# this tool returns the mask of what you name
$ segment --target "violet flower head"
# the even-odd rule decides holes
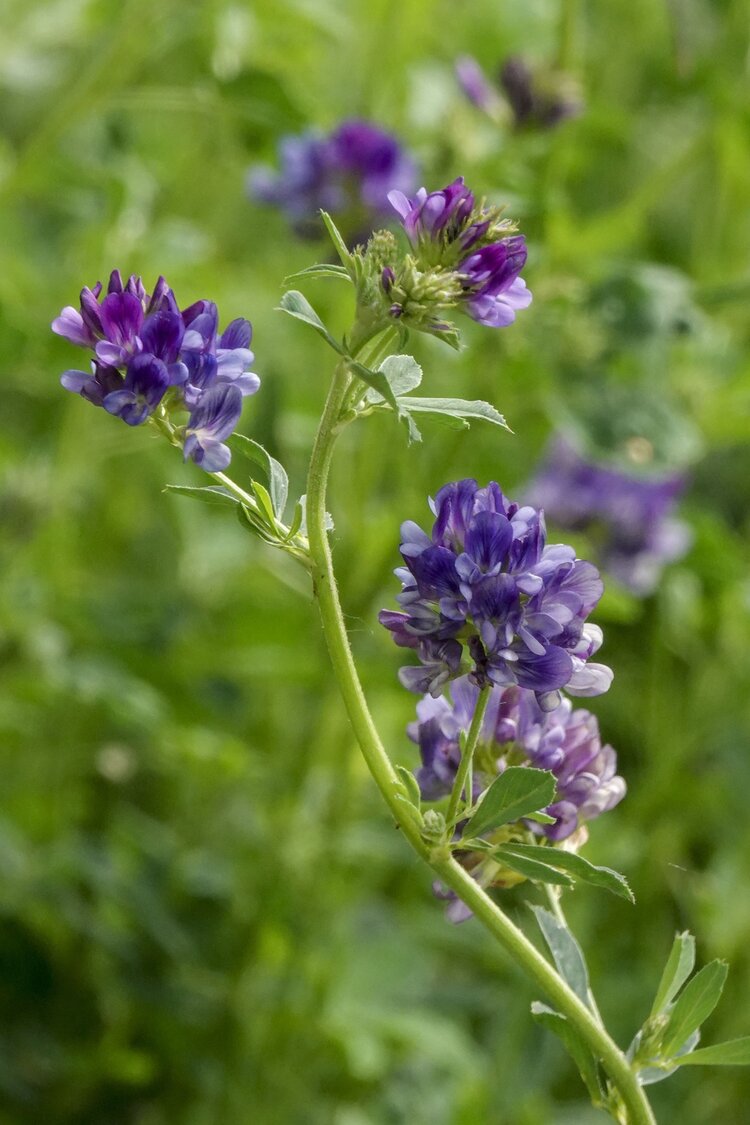
[[[602,642],[601,630],[586,620],[604,591],[597,571],[590,563],[579,560],[570,546],[548,545],[542,511],[507,500],[496,482],[480,489],[475,480],[467,479],[443,486],[432,503],[435,519],[430,536],[411,520],[401,526],[401,551],[405,565],[394,572],[401,579],[400,611],[382,611],[379,618],[399,646],[415,650],[422,668],[402,668],[399,678],[408,689],[438,695],[445,682],[468,670],[476,684],[516,685],[532,690],[544,711],[559,706],[561,688],[574,695],[592,696],[607,691],[613,677],[609,667],[589,661]]]
[[[90,371],[68,370],[61,376],[61,385],[133,426],[144,424],[158,410],[169,425],[173,411],[190,411],[185,443],[186,454],[210,472],[229,464],[229,450],[223,443],[238,421],[242,398],[257,391],[260,381],[250,369],[254,356],[249,346],[253,329],[247,319],[236,319],[220,334],[218,312],[215,303],[202,299],[181,312],[173,292],[162,276],[149,296],[140,278],[132,274],[125,283],[116,269],[111,275],[105,295],[101,283],[81,291],[79,309],[68,305],[51,325],[54,332],[92,353]]]
[[[394,136],[365,120],[354,119],[345,121],[327,137],[314,131],[283,138],[279,145],[280,172],[260,164],[250,169],[248,177],[248,192],[252,198],[280,209],[286,213],[297,233],[303,236],[314,236],[320,231],[319,214],[321,209],[331,213],[346,232],[351,242],[364,240],[378,223],[389,214],[388,194],[392,189],[412,190],[416,177],[416,164]]]
[[[686,484],[685,475],[677,473],[648,477],[629,474],[608,466],[584,460],[565,438],[558,437],[552,443],[545,459],[527,490],[533,502],[543,505],[550,518],[563,529],[589,533],[598,547],[600,564],[625,587],[638,596],[648,596],[656,587],[664,566],[684,555],[692,541],[689,527],[674,515],[678,499]]]
[[[518,310],[528,307],[533,297],[519,274],[528,259],[524,235],[514,234],[515,224],[501,217],[500,209],[476,205],[474,195],[459,177],[443,189],[429,193],[423,187],[411,198],[399,191],[389,193],[391,205],[398,214],[414,252],[413,264],[420,270],[422,279],[429,279],[431,271],[438,274],[443,284],[445,308],[457,307],[479,323],[492,327],[503,327],[512,323]],[[390,281],[388,298],[404,295],[391,306],[391,315],[409,315],[410,304],[419,304],[420,287],[406,270],[405,279]],[[422,280],[421,289],[428,293],[430,284]]]
[[[535,73],[523,58],[512,55],[503,64],[499,73],[499,83],[510,105],[516,127],[534,126],[544,129],[552,128],[580,114],[583,106],[569,75]]]
[[[550,129],[580,114],[583,102],[570,75],[541,68],[533,69],[521,56],[512,56],[506,59],[500,68],[495,81],[488,79],[480,64],[472,56],[462,56],[456,60],[454,70],[458,83],[467,99],[495,121],[501,119],[503,102],[506,102],[516,128]]]
[[[518,825],[521,833],[533,832],[557,843],[568,838],[586,822],[615,807],[626,794],[625,781],[616,774],[617,760],[612,746],[602,744],[596,717],[584,709],[574,709],[566,698],[552,712],[542,712],[532,693],[517,686],[492,689],[474,758],[473,795],[474,801],[508,765],[525,765],[553,772],[556,780],[555,801],[543,811],[554,818],[552,825],[526,821]],[[424,801],[434,801],[451,794],[461,757],[460,736],[469,731],[479,692],[468,676],[452,683],[451,700],[426,696],[417,706],[417,721],[408,726],[409,737],[419,745],[422,764],[415,772]]]

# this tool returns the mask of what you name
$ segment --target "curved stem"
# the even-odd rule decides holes
[[[489,684],[480,689],[470,727],[461,756],[449,802],[446,817],[447,824],[451,827],[456,817],[464,788],[467,790],[466,803],[469,807],[472,802],[472,765],[473,757],[480,735],[483,721],[491,693],[491,687]]]
[[[594,1016],[536,948],[450,854],[445,844],[432,848],[423,840],[417,823],[404,813],[404,807],[398,796],[401,786],[372,719],[353,659],[337,589],[325,523],[326,490],[339,418],[352,380],[344,360],[336,368],[314,444],[308,475],[307,494],[308,532],[314,593],[319,604],[322,626],[337,682],[359,745],[371,773],[396,822],[416,852],[429,864],[442,881],[462,900],[574,1027],[603,1065],[626,1107],[628,1125],[656,1125],[649,1103],[625,1057]]]

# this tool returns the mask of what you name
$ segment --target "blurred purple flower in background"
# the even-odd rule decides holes
[[[144,424],[158,409],[163,409],[165,418],[172,409],[190,410],[184,453],[210,472],[225,468],[231,458],[227,447],[221,444],[238,422],[243,396],[255,393],[261,381],[249,368],[254,358],[249,346],[253,332],[249,321],[238,317],[219,335],[216,304],[202,299],[181,312],[171,289],[161,276],[151,296],[147,294],[140,278],[132,274],[125,283],[117,269],[111,274],[105,296],[101,283],[81,291],[79,309],[68,305],[52,323],[52,331],[76,345],[93,351],[91,372],[68,370],[61,376],[61,385],[133,426]]]
[[[389,214],[388,193],[393,189],[411,191],[416,181],[416,164],[394,136],[367,121],[354,119],[343,122],[332,134],[326,136],[312,130],[300,135],[282,138],[278,147],[280,168],[278,172],[265,165],[255,165],[248,174],[248,191],[252,199],[277,207],[286,213],[296,231],[303,236],[314,236],[321,231],[318,212],[322,209],[331,213],[352,242],[366,239],[376,225]]]
[[[689,548],[692,536],[688,525],[674,516],[677,501],[686,484],[685,475],[678,473],[648,477],[639,476],[583,459],[565,438],[558,436],[553,441],[537,473],[525,491],[530,501],[542,507],[550,520],[564,529],[589,533],[598,549],[600,565],[635,595],[646,596],[655,589],[665,565],[682,557]]]
[[[547,546],[542,512],[507,501],[496,482],[480,489],[474,479],[447,484],[437,494],[432,505],[436,517],[430,537],[412,520],[401,525],[401,551],[405,566],[395,570],[404,587],[398,599],[403,611],[382,611],[378,620],[393,633],[397,645],[415,650],[422,667],[405,667],[399,677],[408,690],[438,696],[445,682],[470,669],[475,683],[514,684],[534,691],[543,710],[553,710],[560,703],[559,688],[583,696],[602,694],[611,685],[611,669],[588,661],[602,643],[601,629],[585,622],[604,591],[596,568],[576,558],[573,548],[562,545]]]
[[[516,56],[508,57],[499,70],[496,82],[491,82],[476,59],[470,56],[461,56],[456,60],[454,69],[459,85],[469,101],[494,119],[499,116],[502,106],[501,91],[512,114],[514,125],[518,128],[528,127],[551,128],[581,113],[583,106],[581,99],[570,76],[551,71],[533,70],[523,58]]]
[[[524,823],[524,827],[555,842],[565,839],[585,822],[616,806],[626,793],[625,781],[616,774],[617,762],[615,751],[608,745],[602,745],[596,717],[584,709],[574,709],[566,698],[552,712],[541,711],[532,692],[514,686],[492,689],[474,759],[473,796],[474,801],[508,765],[525,765],[553,772],[557,786],[555,801],[545,811],[556,820],[553,824]],[[444,697],[435,699],[428,695],[417,705],[417,720],[408,727],[409,736],[419,747],[423,765],[415,773],[424,800],[435,801],[451,793],[461,756],[459,737],[469,731],[479,692],[468,677],[462,677],[451,684],[452,704]]]

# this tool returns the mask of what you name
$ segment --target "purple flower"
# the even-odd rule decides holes
[[[542,712],[532,693],[516,686],[492,689],[474,759],[474,800],[509,765],[525,765],[553,772],[556,780],[555,800],[545,811],[556,819],[553,825],[522,822],[521,830],[542,834],[556,843],[567,838],[585,823],[616,806],[626,793],[625,781],[616,774],[617,763],[615,751],[608,745],[602,745],[596,717],[584,709],[574,709],[566,698],[552,712]],[[434,699],[427,695],[417,706],[417,721],[408,727],[409,737],[418,744],[423,765],[415,773],[424,800],[433,801],[451,794],[461,756],[460,736],[469,730],[479,691],[467,676],[452,683],[452,705],[444,698]]]
[[[409,240],[416,247],[421,239],[433,240],[441,236],[451,241],[459,238],[474,210],[474,194],[464,185],[463,177],[459,177],[445,188],[428,194],[424,187],[420,188],[413,199],[409,199],[403,192],[395,190],[388,194],[389,201],[400,217]]]
[[[416,253],[417,265],[425,271],[440,269],[448,273],[443,275],[446,309],[457,304],[469,316],[480,323],[492,327],[503,327],[513,323],[517,309],[527,308],[533,298],[519,274],[528,257],[523,235],[507,235],[514,225],[500,217],[499,209],[476,209],[474,195],[459,177],[444,189],[429,193],[422,187],[412,199],[399,191],[391,191],[389,198]],[[382,280],[387,297],[399,293],[397,276]],[[412,296],[408,290],[404,292],[404,303],[391,306],[391,315],[402,315]]]
[[[542,505],[555,523],[568,530],[591,532],[599,547],[601,565],[634,594],[645,597],[655,589],[664,566],[682,556],[689,547],[691,536],[687,525],[674,517],[675,506],[686,482],[682,473],[645,478],[584,460],[564,438],[558,437],[553,442],[541,467],[527,490],[534,502]]]
[[[413,648],[423,667],[402,669],[401,681],[412,690],[438,694],[444,682],[471,668],[475,683],[515,684],[533,691],[544,711],[559,705],[559,688],[576,695],[596,695],[608,690],[613,675],[606,666],[588,662],[602,642],[601,630],[585,621],[601,596],[603,587],[595,567],[576,558],[572,548],[562,545],[547,546],[542,512],[507,501],[496,482],[480,489],[473,478],[444,485],[432,504],[435,518],[431,536],[410,520],[401,526],[403,566],[395,571],[403,587],[398,599],[402,611],[382,611],[379,619],[401,647]]]
[[[229,464],[229,449],[223,443],[238,420],[243,396],[255,393],[261,381],[250,369],[252,328],[248,320],[237,318],[221,334],[217,306],[209,300],[199,300],[181,312],[173,292],[162,276],[149,296],[140,278],[132,274],[125,283],[116,269],[110,276],[106,296],[101,283],[81,291],[79,310],[69,305],[52,324],[53,331],[93,353],[91,372],[68,370],[60,377],[63,386],[133,426],[145,423],[158,407],[162,422],[171,425],[171,412],[180,409],[190,413],[185,442],[186,455],[211,472]]]
[[[223,442],[231,435],[239,419],[242,408],[242,394],[236,386],[227,383],[214,386],[203,395],[191,414],[186,429],[184,448],[185,459],[190,458],[208,472],[222,472],[231,461],[231,452]]]
[[[122,386],[104,396],[102,406],[110,413],[119,417],[129,425],[134,426],[142,424],[154,411],[162,399],[169,385],[169,373],[165,364],[153,355],[141,354],[132,358],[128,366]]]
[[[568,76],[557,74],[542,75],[534,73],[523,58],[512,56],[505,61],[499,73],[499,83],[510,105],[516,127],[533,126],[541,128],[552,128],[566,120],[577,116],[582,111],[582,104]]]
[[[479,63],[472,56],[462,56],[456,60],[454,69],[459,85],[469,101],[494,119],[498,118],[501,102],[499,91],[504,94],[517,128],[529,127],[552,128],[565,120],[578,115],[583,107],[570,76],[551,72],[534,72],[524,59],[517,56],[509,57],[500,68],[496,85],[489,81]]]
[[[314,235],[319,231],[318,214],[321,209],[331,212],[346,229],[352,241],[366,237],[381,218],[389,213],[387,197],[391,189],[411,190],[417,172],[414,162],[392,135],[364,120],[353,119],[344,122],[329,136],[310,131],[297,137],[285,137],[279,144],[280,173],[264,166],[256,166],[249,172],[248,189],[251,197],[284,210],[300,235]]]
[[[492,327],[505,327],[515,320],[516,310],[526,308],[531,302],[532,296],[523,279],[518,276],[526,261],[527,253],[523,236],[513,236],[474,251],[460,263],[458,269],[467,299],[467,310],[470,316],[480,323]]]

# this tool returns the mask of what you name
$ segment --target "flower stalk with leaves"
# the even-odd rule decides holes
[[[326,488],[337,438],[344,427],[376,411],[391,411],[413,441],[421,439],[415,415],[447,415],[463,426],[478,418],[503,428],[505,419],[487,402],[417,397],[422,374],[414,359],[402,353],[410,329],[425,330],[455,346],[459,335],[445,315],[459,311],[486,325],[503,328],[530,299],[518,273],[525,260],[524,242],[458,180],[442,191],[395,199],[411,248],[402,252],[391,235],[378,231],[365,248],[350,252],[328,215],[323,216],[342,264],[312,266],[299,277],[342,277],[353,283],[357,307],[351,331],[338,341],[299,291],[286,292],[280,308],[324,338],[338,356],[310,457],[306,495],[296,502],[290,523],[284,523],[289,484],[283,467],[254,441],[233,433],[244,396],[258,387],[249,371],[249,323],[236,322],[218,336],[216,307],[203,301],[182,312],[162,279],[150,299],[136,277],[124,284],[116,273],[100,306],[101,288],[83,291],[80,311],[68,307],[54,325],[55,331],[94,352],[92,373],[66,372],[62,384],[131,425],[148,424],[212,476],[211,485],[176,487],[184,495],[233,508],[245,527],[301,562],[309,572],[334,673],[348,716],[369,770],[405,840],[429,867],[459,916],[474,915],[544,994],[548,1004],[532,1004],[532,1016],[562,1038],[595,1104],[623,1125],[653,1125],[655,1119],[643,1087],[685,1065],[750,1062],[750,1038],[696,1051],[698,1028],[719,1000],[727,968],[716,961],[691,978],[695,946],[689,935],[678,935],[648,1019],[626,1054],[610,1038],[594,1000],[583,955],[564,919],[559,894],[577,883],[588,883],[633,899],[624,877],[581,856],[586,820],[614,806],[625,791],[610,747],[602,747],[591,715],[573,711],[560,690],[594,695],[609,686],[609,669],[586,663],[601,641],[601,632],[585,622],[602,591],[596,571],[567,548],[546,546],[542,513],[509,504],[495,484],[482,491],[473,480],[454,483],[437,495],[432,538],[411,522],[403,526],[404,613],[384,616],[398,643],[416,650],[426,675],[408,686],[432,689],[413,732],[423,755],[418,776],[389,757],[368,706],[352,653],[334,571]],[[544,888],[551,909],[532,906],[551,961],[509,917],[489,889],[523,881]],[[232,452],[243,453],[267,478],[243,487],[225,473]],[[459,676],[453,708],[439,698],[443,684]]]

